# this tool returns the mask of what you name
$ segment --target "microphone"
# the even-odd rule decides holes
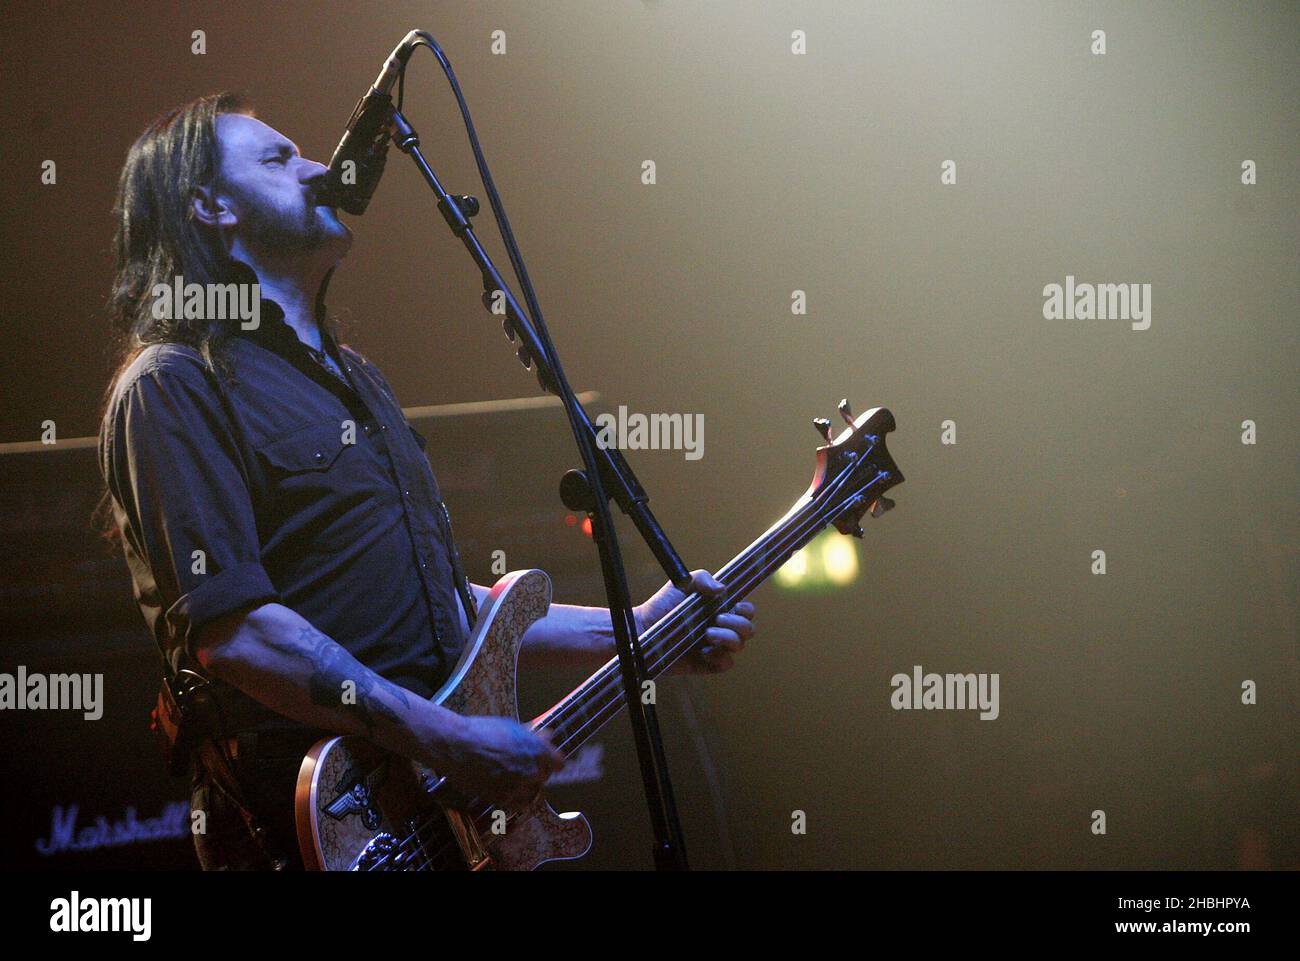
[[[332,156],[323,182],[317,190],[318,202],[340,207],[350,214],[360,215],[364,213],[383,173],[391,135],[389,120],[392,104],[391,91],[411,54],[421,40],[414,29],[394,48],[367,94],[359,100],[349,120],[344,134]]]

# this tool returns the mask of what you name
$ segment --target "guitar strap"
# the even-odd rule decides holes
[[[190,762],[206,766],[216,786],[224,792],[238,812],[252,840],[271,868],[282,871],[288,860],[272,848],[265,830],[245,798],[229,752],[225,720],[210,680],[202,672],[184,668],[174,671],[170,658],[163,656],[164,669],[158,700],[151,717],[151,729],[162,743],[168,773],[177,776],[189,772]]]
[[[444,523],[446,539],[452,568],[457,590],[464,608],[469,629],[473,631],[477,618],[477,605],[469,579],[462,566],[456,546],[449,512],[445,502],[439,502]]]

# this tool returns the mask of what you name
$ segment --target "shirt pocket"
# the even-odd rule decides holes
[[[257,450],[277,475],[328,471],[339,459],[345,448],[353,445],[344,443],[342,425],[331,422],[310,424],[294,429],[284,436],[261,445]]]
[[[266,515],[274,529],[270,534],[275,546],[293,555],[332,553],[355,542],[362,534],[384,487],[366,461],[366,453],[354,443],[345,443],[342,425],[335,420],[304,425],[256,448],[269,484],[270,508]]]

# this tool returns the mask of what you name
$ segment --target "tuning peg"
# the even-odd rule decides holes
[[[838,410],[842,417],[852,430],[856,430],[856,425],[847,398],[843,398],[838,405]]]
[[[830,420],[825,418],[819,417],[813,419],[813,423],[815,428],[828,444],[832,443],[832,433]]]
[[[881,496],[871,506],[870,512],[873,518],[878,518],[884,513],[895,507],[895,501],[887,497]]]
[[[526,345],[521,345],[516,352],[518,359],[525,369],[531,369],[532,363],[531,353]]]

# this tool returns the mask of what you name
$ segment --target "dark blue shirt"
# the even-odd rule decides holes
[[[193,646],[203,625],[224,615],[274,600],[290,607],[380,675],[424,697],[431,696],[448,676],[464,646],[449,516],[424,451],[425,441],[407,422],[382,373],[359,353],[323,334],[323,346],[341,367],[342,378],[324,365],[285,322],[279,306],[263,299],[259,328],[228,339],[233,380],[222,379],[189,346],[148,345],[118,379],[101,428],[100,457],[141,610],[164,656],[176,667],[193,666]],[[285,726],[284,719],[227,685],[217,685],[233,731]]]

